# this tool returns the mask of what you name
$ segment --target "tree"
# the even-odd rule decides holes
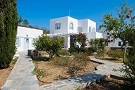
[[[36,39],[35,40],[34,44],[37,50],[42,51],[46,51],[49,55],[51,59],[55,53],[56,54],[60,49],[61,51],[62,47],[62,46],[64,42],[64,39],[61,37],[55,37],[51,38],[47,36],[41,35],[43,36],[40,36]]]
[[[20,15],[18,18],[18,23],[20,26],[23,21],[23,19]]]
[[[123,59],[123,61],[126,67],[129,67],[125,69],[125,71],[129,78],[130,77],[132,78],[133,75],[134,79],[130,79],[134,82],[135,85],[135,57],[134,59],[135,55],[135,16],[132,14],[134,14],[131,6],[130,8],[128,5],[128,3],[124,3],[119,10],[118,8],[117,11],[118,17],[113,17],[112,15],[106,14],[105,14],[103,19],[103,23],[100,27],[100,28],[104,27],[106,28],[106,32],[109,33],[110,36],[115,39],[118,38],[120,38],[123,42],[123,46],[127,45],[126,44],[127,41],[131,47],[132,46],[131,50],[130,48],[127,56],[128,61],[127,59],[126,63]]]
[[[133,45],[134,41],[133,43],[134,39],[135,25],[134,26],[135,22],[135,16],[131,16],[134,14],[132,14],[133,12],[132,7],[131,9],[128,5],[128,3],[124,3],[119,10],[118,8],[117,11],[118,17],[113,17],[112,15],[106,14],[104,15],[102,23],[103,22],[102,26],[101,24],[100,27],[100,28],[104,27],[106,28],[106,32],[109,33],[109,34],[113,39],[120,38],[123,42],[123,44],[124,46],[127,40],[129,44],[132,45]]]
[[[100,38],[98,39],[93,39],[89,40],[89,43],[90,45],[93,49],[93,51],[98,52],[96,51],[103,50],[105,46],[105,39],[104,38]]]
[[[16,6],[17,6],[16,1],[17,0],[0,0],[0,68],[4,68],[8,67],[15,53],[15,47],[16,35],[18,22],[18,18]]]
[[[29,26],[29,24],[28,20],[24,19],[22,23],[22,25],[27,26]]]
[[[29,24],[28,20],[24,19],[22,23],[23,26],[29,26]]]
[[[80,34],[72,35],[70,36],[71,40],[70,41],[70,49],[71,53],[72,51],[76,51],[80,52],[81,51],[85,51],[86,41],[87,38],[85,34],[79,33]]]

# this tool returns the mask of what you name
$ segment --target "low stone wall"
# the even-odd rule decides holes
[[[33,58],[38,58],[49,57],[48,53],[44,51],[31,50],[28,50],[28,56],[31,56]]]

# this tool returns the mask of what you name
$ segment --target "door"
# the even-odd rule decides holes
[[[28,51],[29,47],[29,38],[24,38],[24,51]]]

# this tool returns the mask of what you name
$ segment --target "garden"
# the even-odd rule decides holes
[[[94,62],[90,61],[90,59],[88,56],[88,54],[85,49],[83,45],[79,48],[76,47],[78,46],[73,45],[69,50],[63,49],[62,48],[63,43],[64,41],[62,37],[55,37],[51,38],[47,36],[40,36],[40,37],[36,39],[34,45],[36,46],[36,50],[32,51],[28,51],[30,52],[28,53],[32,58],[36,68],[34,70],[32,73],[37,75],[38,80],[40,85],[48,83],[51,83],[55,81],[66,79],[77,76],[94,71],[95,69],[99,64]],[[74,37],[74,40],[79,40],[84,42],[86,39],[85,35],[81,34],[79,34]],[[78,37],[82,37],[81,36],[85,38],[80,38],[78,39]],[[81,40],[82,39],[84,40]]]
[[[39,85],[42,85],[54,82],[55,81],[66,79],[81,75],[94,71],[95,69],[99,64],[99,63],[94,62],[90,61],[91,56],[92,57],[118,63],[123,63],[125,68],[124,69],[120,69],[121,72],[125,72],[126,73],[125,77],[120,78],[116,77],[104,77],[104,79],[99,82],[94,82],[90,84],[83,88],[77,88],[76,90],[111,90],[128,90],[126,89],[132,90],[135,86],[135,31],[135,16],[132,16],[133,12],[132,8],[129,7],[127,3],[124,3],[119,10],[118,8],[117,11],[118,17],[113,17],[112,15],[106,14],[104,16],[100,28],[102,28],[103,27],[107,29],[105,31],[108,35],[107,39],[99,38],[101,39],[95,39],[87,40],[85,34],[81,33],[74,35],[70,35],[71,41],[69,50],[63,49],[64,38],[62,37],[57,36],[53,37],[49,37],[45,35],[39,36],[39,37],[35,39],[34,43],[33,43],[36,48],[34,51],[29,50],[27,55],[31,56],[33,62],[35,66],[35,68],[31,73],[36,75],[39,81]],[[15,43],[17,30],[18,20],[17,16],[16,3],[11,1],[4,2],[4,0],[0,2],[1,7],[0,12],[0,47],[1,54],[0,52],[0,87],[2,87],[14,66],[17,59],[12,59],[15,53]],[[114,42],[116,38],[120,38],[122,40],[123,44],[120,49],[113,49],[106,46],[109,42]],[[91,44],[90,45],[89,49],[88,47],[86,48],[87,44]],[[7,10],[10,8],[12,10]],[[7,13],[11,13],[12,14],[7,14]]]

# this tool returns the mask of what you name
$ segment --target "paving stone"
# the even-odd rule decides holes
[[[26,56],[26,53],[20,53],[19,52],[20,56],[17,61],[8,78],[5,84],[2,89],[3,90],[15,90],[13,89],[18,90],[39,90],[39,87],[36,76],[31,74],[31,73],[34,68],[33,62],[28,61],[32,59],[31,58]]]
[[[39,90],[39,85],[35,84],[37,85],[33,84],[33,86],[31,83],[31,88],[30,86],[31,90]]]
[[[59,86],[65,84],[61,81],[57,81],[59,82],[54,82],[52,83],[56,86]]]
[[[10,87],[12,83],[12,80],[7,80],[5,84],[4,83],[4,87]]]
[[[20,86],[21,82],[22,81],[17,79],[13,81],[11,87],[14,89],[18,88]]]
[[[3,87],[2,90],[10,90],[10,88],[8,87]]]
[[[69,84],[73,83],[72,79],[68,79],[61,81],[65,83],[65,84]]]
[[[51,85],[53,84],[49,84],[41,86],[44,88],[49,88],[47,89],[51,88],[55,87]]]
[[[30,86],[21,86],[19,90],[31,90]]]
[[[64,84],[62,85],[56,86],[54,87],[58,89],[61,88],[66,87],[68,85]]]

